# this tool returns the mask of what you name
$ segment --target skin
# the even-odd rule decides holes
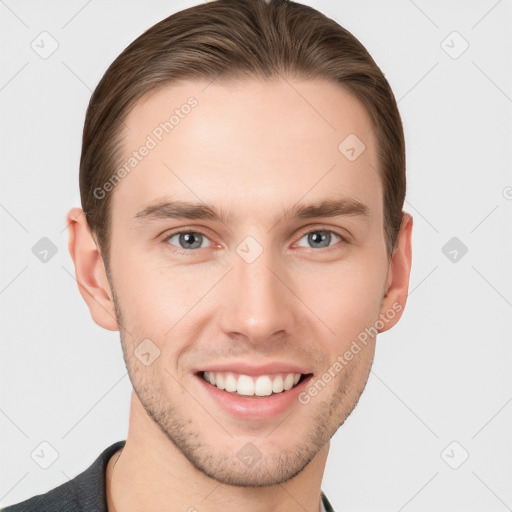
[[[78,286],[95,322],[106,329],[120,331],[123,353],[133,387],[128,435],[125,447],[111,458],[106,475],[108,511],[160,510],[242,511],[319,511],[321,482],[332,436],[351,413],[365,387],[373,360],[376,337],[370,337],[364,347],[308,404],[295,403],[290,410],[271,419],[255,421],[232,416],[208,399],[192,372],[202,365],[240,360],[258,363],[279,360],[307,366],[318,379],[362,332],[398,304],[401,309],[378,331],[386,331],[398,322],[406,302],[410,275],[412,217],[405,212],[392,261],[387,260],[383,223],[383,194],[371,121],[364,107],[340,86],[323,80],[281,80],[270,82],[248,79],[234,84],[181,83],[156,90],[139,102],[126,118],[125,157],[141,146],[156,126],[193,95],[199,103],[112,191],[113,231],[110,276],[80,207],[69,210],[69,250],[74,262]],[[214,204],[224,212],[234,212],[234,218],[225,224],[209,220],[171,219],[136,224],[134,214],[162,196]],[[369,207],[368,218],[355,215],[301,220],[283,218],[283,211],[297,203],[344,197],[355,198]],[[349,161],[337,148],[346,135],[355,133],[367,148],[355,161]],[[142,365],[132,351],[146,337],[158,347],[161,355],[149,366]],[[264,250],[250,265],[235,252],[238,245],[251,234]],[[172,229],[183,227],[204,235],[199,249],[188,249],[178,235],[170,239]],[[235,456],[248,441],[255,445],[263,457],[248,469]],[[334,233],[324,247],[308,239],[306,230]],[[189,256],[172,252],[172,248],[189,252]],[[349,236],[346,243],[335,235]]]

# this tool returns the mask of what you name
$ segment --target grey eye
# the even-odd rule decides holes
[[[170,242],[173,238],[178,237],[178,247],[182,249],[195,249],[202,248],[202,243],[204,240],[208,240],[203,234],[196,232],[191,231],[189,232],[182,232],[176,233],[167,238],[167,241]],[[176,245],[175,243],[171,245]]]
[[[341,237],[335,233],[331,231],[325,230],[314,230],[305,234],[301,239],[307,238],[307,243],[311,244],[311,248],[324,248],[329,246],[333,235],[341,241]]]

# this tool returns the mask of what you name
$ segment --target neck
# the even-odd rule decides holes
[[[125,446],[110,458],[106,473],[106,497],[109,512],[134,512],[143,509],[164,512],[184,511],[219,512],[232,512],[242,510],[249,512],[287,512],[320,511],[321,484],[329,447],[328,442],[299,473],[289,480],[280,484],[260,487],[243,487],[224,484],[212,478],[195,468],[167,437],[146,413],[133,391],[132,394],[129,429]]]

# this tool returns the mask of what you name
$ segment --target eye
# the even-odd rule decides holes
[[[181,254],[185,254],[193,249],[199,249],[204,248],[203,242],[209,239],[202,233],[194,231],[182,231],[174,232],[163,240],[173,246],[173,250]],[[175,237],[178,245],[174,245],[171,241]]]
[[[301,240],[306,237],[307,238],[306,243],[311,244],[310,248],[319,248],[321,249],[329,247],[333,236],[344,242],[348,241],[344,237],[330,230],[317,229],[313,229],[302,234]]]
[[[162,240],[168,244],[173,252],[183,255],[191,255],[197,249],[201,249],[208,248],[208,244],[209,238],[203,233],[190,230],[182,230],[171,233]],[[331,230],[316,228],[302,233],[299,242],[304,238],[309,245],[305,246],[298,243],[297,245],[303,247],[307,247],[315,249],[325,249],[337,244],[330,243],[337,239],[348,244],[348,240],[343,236]],[[173,244],[172,239],[176,239]]]

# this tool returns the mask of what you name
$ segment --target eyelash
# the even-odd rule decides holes
[[[165,242],[172,252],[181,255],[190,256],[201,248],[191,249],[183,249],[168,243],[168,240],[174,236],[183,233],[188,233],[199,234],[208,239],[210,238],[207,235],[200,231],[188,229],[180,229],[167,234],[166,234],[162,241]],[[320,227],[322,228],[317,228],[306,230],[300,233],[299,240],[310,233],[321,232],[334,234],[342,240],[338,244],[348,244],[349,242],[347,238],[339,233],[330,229]],[[319,250],[327,251],[338,245],[335,244],[326,248],[316,249]],[[314,248],[310,248],[311,250],[315,250]]]

